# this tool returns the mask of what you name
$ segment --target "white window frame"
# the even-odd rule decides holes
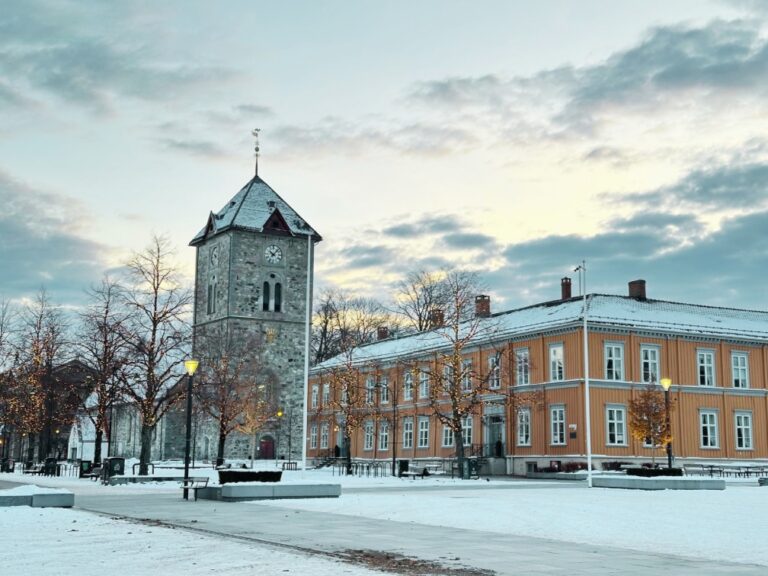
[[[380,404],[389,404],[390,389],[389,391],[388,376],[383,376],[379,378],[380,398]]]
[[[530,350],[527,348],[522,348],[515,351],[516,365],[516,383],[518,386],[530,384]]]
[[[403,400],[408,401],[413,400],[413,374],[410,370],[405,372],[404,377]]]
[[[734,411],[734,417],[735,437],[736,450],[750,451],[754,449],[753,436],[752,413],[751,411]]]
[[[453,386],[453,379],[454,372],[452,364],[445,364],[443,367],[443,394],[448,394]]]
[[[697,381],[699,386],[712,387],[716,386],[715,355],[715,351],[710,349],[699,349],[697,352]]]
[[[466,415],[462,420],[462,438],[464,446],[472,446],[473,426],[473,415]]]
[[[470,392],[472,389],[472,376],[473,378],[472,359],[463,359],[461,365],[462,369],[461,388],[462,392]]]
[[[389,451],[389,423],[386,421],[381,421],[379,424],[378,449],[380,451]]]
[[[414,431],[414,424],[413,417],[407,417],[403,419],[403,428],[402,449],[413,449]]]
[[[329,446],[329,423],[322,423],[320,430],[320,447],[326,450]]]
[[[718,418],[718,410],[702,409],[699,413],[700,448],[705,449],[718,449],[720,446],[719,441]]]
[[[318,406],[319,390],[319,386],[317,385],[313,385],[312,388],[311,403],[311,407],[313,408],[317,408]]]
[[[489,373],[488,384],[490,389],[499,389],[501,386],[501,365],[502,359],[501,354],[493,354],[488,357],[488,369]]]
[[[527,407],[523,408],[519,408],[517,412],[517,439],[516,437],[517,446],[531,446],[531,409]]]
[[[564,343],[549,344],[549,371],[550,381],[561,381],[565,380],[564,349]]]
[[[446,448],[454,446],[454,434],[452,429],[448,426],[444,424],[442,432],[442,447]]]
[[[660,347],[657,345],[641,345],[640,350],[640,381],[647,384],[660,382]]]
[[[323,383],[322,394],[322,402],[324,406],[328,405],[330,401],[330,384],[326,383],[324,385]]]
[[[620,342],[604,342],[604,376],[606,380],[615,381],[624,381],[624,344]]]
[[[605,408],[606,436],[606,446],[627,446],[627,413],[625,405],[608,404]],[[610,441],[613,434],[614,440]]]
[[[429,398],[429,387],[430,383],[429,372],[423,368],[419,373],[419,399]]]
[[[373,450],[374,442],[374,429],[373,422],[369,421],[365,421],[363,429],[364,429],[364,440],[363,451],[369,451]]]
[[[430,418],[424,416],[420,416],[418,420],[418,441],[417,448],[429,448]]]
[[[318,428],[317,424],[312,424],[310,431],[310,449],[316,449],[318,444]]]
[[[749,353],[733,351],[731,354],[732,380],[732,384],[734,388],[743,388],[745,389],[750,387],[749,368]]]
[[[555,446],[564,446],[567,442],[566,432],[565,407],[564,405],[554,405],[550,407],[550,445]]]
[[[366,404],[373,404],[375,401],[375,380],[373,376],[368,376],[366,379],[366,385],[365,383],[366,391]]]

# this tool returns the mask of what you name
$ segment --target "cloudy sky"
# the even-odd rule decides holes
[[[590,292],[625,293],[627,280],[645,278],[650,297],[747,308],[768,309],[768,5],[758,0],[428,1],[176,1],[90,2],[43,0],[3,3],[0,26],[0,296],[18,300],[46,286],[55,301],[70,305],[82,301],[83,289],[145,245],[154,232],[172,237],[185,270],[192,271],[194,251],[186,246],[212,210],[218,210],[253,175],[251,128],[262,128],[260,175],[325,237],[317,252],[318,286],[341,286],[352,292],[386,298],[403,271],[458,266],[479,271],[498,311],[558,297],[560,278],[586,259]]]

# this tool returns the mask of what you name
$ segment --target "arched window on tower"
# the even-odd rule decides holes
[[[282,302],[282,290],[281,283],[277,282],[274,288],[274,312],[281,312]]]
[[[209,279],[207,290],[207,314],[216,314],[217,285],[217,280],[215,275]]]
[[[268,281],[263,282],[262,306],[262,311],[269,311],[270,303],[270,285]]]

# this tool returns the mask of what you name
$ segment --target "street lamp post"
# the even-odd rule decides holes
[[[282,424],[283,411],[279,408],[276,415],[277,417],[276,438],[275,457],[275,462],[277,463],[279,452],[279,445],[280,447],[279,441],[280,431]]]
[[[183,499],[188,500],[189,471],[190,459],[191,427],[192,398],[193,382],[193,376],[198,367],[199,363],[197,360],[191,359],[184,362],[185,368],[188,374],[187,391],[186,416],[186,430],[185,453],[184,476],[184,482]]]
[[[670,378],[661,378],[660,383],[664,390],[665,398],[665,423],[667,434],[671,436],[670,415],[670,397],[669,392],[672,382]],[[668,464],[668,469],[672,469],[672,462],[673,456],[671,439],[666,443],[666,448]]]

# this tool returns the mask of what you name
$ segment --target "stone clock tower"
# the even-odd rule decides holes
[[[302,422],[307,302],[311,306],[313,246],[322,239],[320,235],[257,174],[219,212],[210,214],[205,225],[189,243],[197,249],[193,329],[193,356],[202,359],[210,355],[214,340],[223,334],[252,350],[254,362],[270,374],[283,416],[278,427],[266,428],[260,439],[261,456],[288,455],[289,437],[294,458],[301,453],[303,439]],[[227,441],[226,456],[242,458],[248,457],[250,443],[234,434]],[[204,458],[203,446],[215,457],[217,437],[210,429],[206,438],[197,437],[198,453]]]

